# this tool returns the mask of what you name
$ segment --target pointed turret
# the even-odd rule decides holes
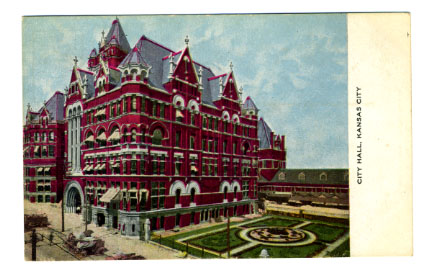
[[[131,48],[124,32],[118,18],[116,18],[112,23],[112,25],[106,37],[106,44],[117,44],[119,48],[123,51],[127,53],[131,51]]]
[[[99,64],[98,54],[95,48],[91,51],[88,61],[88,68],[90,71],[94,71],[98,65]]]
[[[243,115],[248,115],[253,116],[253,115],[257,116],[258,114],[259,109],[256,106],[254,102],[251,98],[252,97],[248,96],[242,106],[242,111]],[[242,91],[242,88],[241,89]]]

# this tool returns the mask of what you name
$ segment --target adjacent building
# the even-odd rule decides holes
[[[65,95],[60,92],[56,92],[38,111],[32,111],[30,104],[27,109],[26,119],[23,131],[23,136],[24,150],[23,154],[24,164],[24,193],[25,197],[32,202],[48,202],[55,203],[62,199],[64,171],[65,167],[64,161],[65,143],[64,137],[65,125],[63,113],[64,111]]]

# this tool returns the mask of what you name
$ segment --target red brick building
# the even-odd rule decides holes
[[[134,47],[130,47],[118,18],[113,23],[107,35],[103,34],[98,48],[91,51],[88,61],[88,71],[78,67],[75,59],[65,103],[65,137],[67,166],[65,196],[65,203],[67,212],[74,212],[82,208],[89,221],[119,229],[123,235],[135,236],[142,235],[143,225],[148,218],[151,223],[151,229],[171,229],[204,222],[221,216],[242,215],[252,212],[257,194],[258,158],[260,151],[258,112],[250,97],[243,103],[241,98],[242,90],[238,88],[231,64],[228,72],[215,75],[210,68],[195,61],[191,55],[187,37],[183,49],[174,51],[144,36],[139,39]],[[273,151],[282,151],[280,158],[284,158],[284,139],[272,135]]]
[[[32,111],[29,104],[26,116],[26,120],[23,131],[24,155],[24,197],[32,202],[58,202],[62,199],[64,170],[64,160],[65,142],[64,138],[65,124],[63,115],[65,98],[63,93],[57,92],[37,111]]]

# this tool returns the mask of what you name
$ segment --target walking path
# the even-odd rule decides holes
[[[324,257],[329,253],[336,249],[338,247],[349,238],[349,232],[347,232],[347,233],[337,240],[331,244],[323,250],[317,255],[314,257],[319,258]]]

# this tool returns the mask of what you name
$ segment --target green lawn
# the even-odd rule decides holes
[[[203,236],[195,239],[189,240],[190,244],[197,246],[202,247],[219,252],[225,252],[227,248],[227,231],[225,230],[220,232],[209,235]],[[238,246],[242,245],[247,242],[238,237],[238,233],[242,230],[239,228],[231,228],[230,231],[230,248],[234,248]]]
[[[310,231],[316,234],[318,239],[324,242],[330,243],[334,241],[348,230],[347,228],[344,228],[317,223],[307,225],[302,228],[309,231]]]
[[[259,245],[232,257],[247,258],[258,258],[261,251],[264,248],[268,249],[269,255],[273,258],[294,258],[311,257],[315,255],[326,247],[325,243],[331,243],[337,239],[349,230],[347,225],[339,223],[334,223],[283,216],[270,216],[264,220],[254,222],[241,226],[243,228],[262,226],[274,226],[291,227],[302,222],[307,221],[313,222],[301,228],[315,233],[317,237],[317,241],[308,245],[291,247],[269,246]],[[176,249],[183,251],[187,250],[186,241],[182,244],[177,242],[177,240],[200,234],[206,234],[199,237],[188,240],[189,248],[188,246],[189,254],[194,256],[206,258],[218,258],[218,256],[205,251],[209,250],[220,253],[224,256],[227,248],[227,241],[226,222],[218,225],[208,227],[191,231],[184,233],[177,233],[176,235],[161,238],[161,244]],[[239,237],[240,227],[236,227],[230,229],[230,246],[232,249],[248,243]],[[329,256],[349,256],[349,239],[329,254]],[[152,235],[152,240],[159,243],[160,239],[159,235]],[[193,248],[191,246],[204,247],[203,253],[201,249]],[[234,222],[229,225],[234,226],[243,222]],[[218,232],[208,234],[206,233],[217,230]]]
[[[345,242],[344,242],[334,250],[328,254],[328,256],[333,257],[350,257],[350,240],[348,239],[346,239]]]
[[[282,247],[268,246],[260,245],[249,250],[244,252],[237,257],[242,258],[259,258],[262,249],[267,249],[268,253],[271,258],[298,258],[311,257],[326,247],[326,246],[316,242],[309,245],[293,247]]]

